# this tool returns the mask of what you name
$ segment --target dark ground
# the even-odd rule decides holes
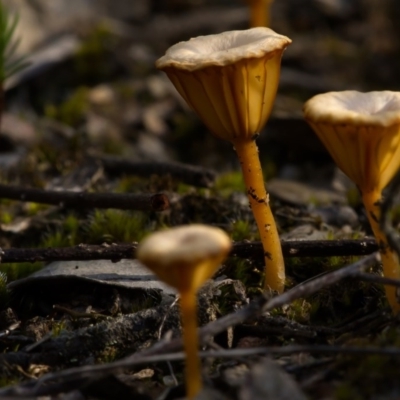
[[[0,246],[7,254],[7,248],[58,248],[83,244],[109,249],[113,243],[131,244],[157,228],[197,222],[223,227],[235,241],[257,241],[256,228],[247,205],[237,159],[230,145],[212,136],[174,90],[165,76],[154,68],[154,62],[171,45],[194,36],[248,27],[248,11],[242,1],[170,0],[100,1],[56,0],[8,1],[4,4],[19,7],[20,52],[31,55],[32,67],[6,82],[6,105],[0,138],[1,183],[29,188],[107,193],[132,194],[165,193],[171,205],[161,212],[146,203],[140,210],[72,206],[63,201],[51,205],[10,200],[0,184]],[[359,260],[360,246],[344,253],[339,245],[335,256],[315,257],[315,249],[305,257],[286,257],[289,296],[260,300],[263,264],[260,252],[240,252],[226,260],[214,281],[200,293],[200,319],[206,354],[203,365],[207,393],[202,393],[203,399],[400,399],[400,326],[386,305],[375,259],[367,259],[367,275],[350,269],[336,285],[336,271]],[[0,319],[0,396],[32,398],[41,395],[56,399],[127,399],[180,398],[183,387],[174,388],[176,380],[182,382],[180,343],[160,338],[180,338],[179,315],[173,294],[157,282],[138,282],[131,278],[143,272],[134,259],[122,262],[52,262],[41,276],[18,281],[43,267],[45,263],[3,263],[0,287],[1,308]],[[283,240],[340,240],[361,239],[371,234],[356,189],[333,165],[330,158],[302,118],[302,103],[314,94],[334,90],[400,90],[399,3],[395,0],[275,0],[272,9],[272,28],[294,40],[283,56],[281,82],[273,115],[258,141],[265,177]],[[323,273],[321,284],[309,282],[304,294],[295,286]],[[392,215],[394,228],[400,227],[399,202],[395,200]],[[123,359],[103,373],[93,368]],[[174,161],[201,168],[182,167],[177,173]],[[69,367],[88,367],[69,375]]]

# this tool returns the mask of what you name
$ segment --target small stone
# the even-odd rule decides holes
[[[348,225],[354,228],[359,224],[358,216],[354,209],[348,206],[334,206],[328,206],[320,207],[315,209],[311,212],[311,216],[318,217],[325,223],[329,225],[340,227]]]
[[[176,385],[176,381],[171,375],[168,375],[164,376],[162,380],[163,380],[163,384],[168,387],[172,387]]]
[[[281,200],[294,205],[303,205],[307,206],[310,204],[317,204],[319,205],[336,203],[341,204],[345,204],[347,200],[345,195],[328,189],[319,188],[292,180],[275,178],[269,181],[267,188],[272,197],[275,197]]]
[[[113,104],[116,100],[115,97],[115,93],[112,88],[108,85],[103,84],[97,86],[90,91],[89,96],[89,101],[94,105],[100,106],[104,106]]]

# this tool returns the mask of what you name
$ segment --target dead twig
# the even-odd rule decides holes
[[[281,241],[284,257],[320,257],[361,255],[367,255],[378,250],[378,248],[374,239],[367,238],[362,240],[321,240],[311,241],[301,240]],[[259,242],[243,242],[239,243],[235,243],[231,255],[243,258],[263,259],[264,255],[261,243]]]
[[[78,261],[106,259],[107,260],[118,261],[122,259],[131,259],[137,246],[137,242],[132,244],[110,245],[109,246],[99,245],[81,245],[63,248],[44,248],[40,249],[30,248],[17,248],[3,249],[1,259],[2,263],[19,262],[34,262],[41,261],[45,262],[54,261],[69,261],[73,260]]]
[[[77,246],[61,248],[15,248],[3,249],[1,261],[4,263],[19,262],[54,261],[63,261],[96,260],[103,259],[115,261],[133,258],[138,243],[131,244],[114,244],[109,246],[81,244]],[[360,256],[370,254],[378,249],[374,239],[366,239],[364,240],[344,240],[298,241],[282,242],[283,253],[285,257],[311,257],[322,256],[326,257],[339,255],[344,256]],[[263,259],[263,250],[260,242],[239,242],[234,244],[230,255],[242,258]]]
[[[182,359],[183,354],[167,354],[182,351],[182,339],[178,338],[170,341],[159,342],[151,348],[112,363],[101,365],[93,365],[78,367],[47,374],[36,381],[31,381],[12,387],[1,389],[0,396],[11,396],[16,397],[49,395],[59,393],[65,390],[71,390],[96,379],[112,374],[120,373],[125,369],[139,364]],[[199,331],[199,336],[201,343],[206,343],[210,338],[232,326],[242,323],[248,319],[257,317],[265,312],[290,303],[299,298],[311,295],[319,290],[330,286],[346,278],[352,277],[358,272],[370,267],[379,260],[379,255],[376,253],[348,266],[299,285],[280,295],[270,299],[262,297],[234,313],[225,316],[202,327]],[[389,349],[388,355],[400,355],[400,349]],[[298,347],[297,352],[304,352],[307,347]],[[217,357],[219,352],[210,352],[210,356]],[[325,346],[323,350],[328,353],[331,346]],[[310,352],[317,347],[313,346],[307,348]],[[278,347],[277,351],[285,352]],[[381,354],[386,352],[379,349]],[[293,355],[293,346],[291,350]]]
[[[398,287],[400,287],[400,280],[381,276],[374,274],[362,272],[359,272],[353,275],[354,279],[380,284]]]
[[[106,173],[116,176],[131,174],[143,177],[149,177],[154,174],[161,176],[169,175],[174,179],[192,186],[209,188],[213,186],[216,178],[216,173],[212,170],[201,167],[181,163],[169,162],[133,162],[129,160],[125,160],[118,157],[106,156],[108,157],[101,157],[100,161]]]
[[[128,194],[106,193],[94,193],[63,191],[47,191],[39,189],[5,185],[0,184],[0,198],[32,202],[55,205],[65,208],[114,208],[124,210],[157,211],[162,211],[169,208],[169,199],[164,193],[150,194]]]

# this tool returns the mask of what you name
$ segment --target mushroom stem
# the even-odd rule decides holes
[[[183,329],[184,330],[183,335],[184,347],[186,355],[186,365],[185,378],[187,395],[188,399],[193,399],[201,389],[202,385],[200,362],[198,355],[198,347],[199,345],[197,329],[197,305],[196,294],[193,290],[188,290],[180,293],[181,300],[180,304]]]
[[[247,0],[250,4],[250,23],[251,27],[265,27],[270,25],[270,5],[273,0]]]
[[[381,193],[378,189],[362,193],[362,197],[364,205],[367,211],[368,218],[372,228],[374,235],[379,246],[384,275],[386,278],[400,279],[400,270],[399,261],[397,255],[390,246],[386,236],[380,227],[379,223],[381,212]],[[387,285],[385,288],[387,299],[394,313],[397,314],[400,312],[400,306],[398,296],[396,292],[396,287]]]
[[[264,287],[282,293],[284,289],[285,277],[285,268],[279,236],[275,222],[269,204],[269,196],[266,191],[256,141],[251,139],[233,140],[234,146],[242,167],[242,171],[251,208],[259,230],[261,240],[263,247],[266,265]]]

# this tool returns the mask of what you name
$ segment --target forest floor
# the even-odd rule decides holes
[[[0,398],[109,399],[176,399],[184,397],[182,348],[179,309],[175,292],[147,272],[134,256],[136,244],[151,231],[184,224],[203,223],[223,228],[234,240],[233,250],[214,278],[199,292],[199,318],[205,388],[199,399],[400,399],[400,325],[386,303],[374,241],[356,188],[336,167],[302,116],[302,103],[317,93],[339,90],[399,90],[400,53],[398,20],[400,7],[395,0],[324,1],[320,0],[275,0],[272,9],[272,28],[294,40],[283,55],[280,87],[270,120],[257,141],[266,182],[283,243],[287,275],[286,292],[271,298],[262,292],[264,262],[257,229],[249,208],[238,161],[230,144],[214,137],[180,97],[166,77],[153,64],[172,44],[195,36],[247,28],[249,16],[245,3],[239,0],[104,1],[39,0],[18,3],[20,51],[28,56],[32,65],[6,82],[5,103],[0,136],[0,246],[3,252],[0,281]],[[398,196],[392,199],[391,222],[397,231],[400,225],[400,205]],[[82,191],[95,197],[74,197]],[[4,0],[5,5],[15,7],[17,2]]]

